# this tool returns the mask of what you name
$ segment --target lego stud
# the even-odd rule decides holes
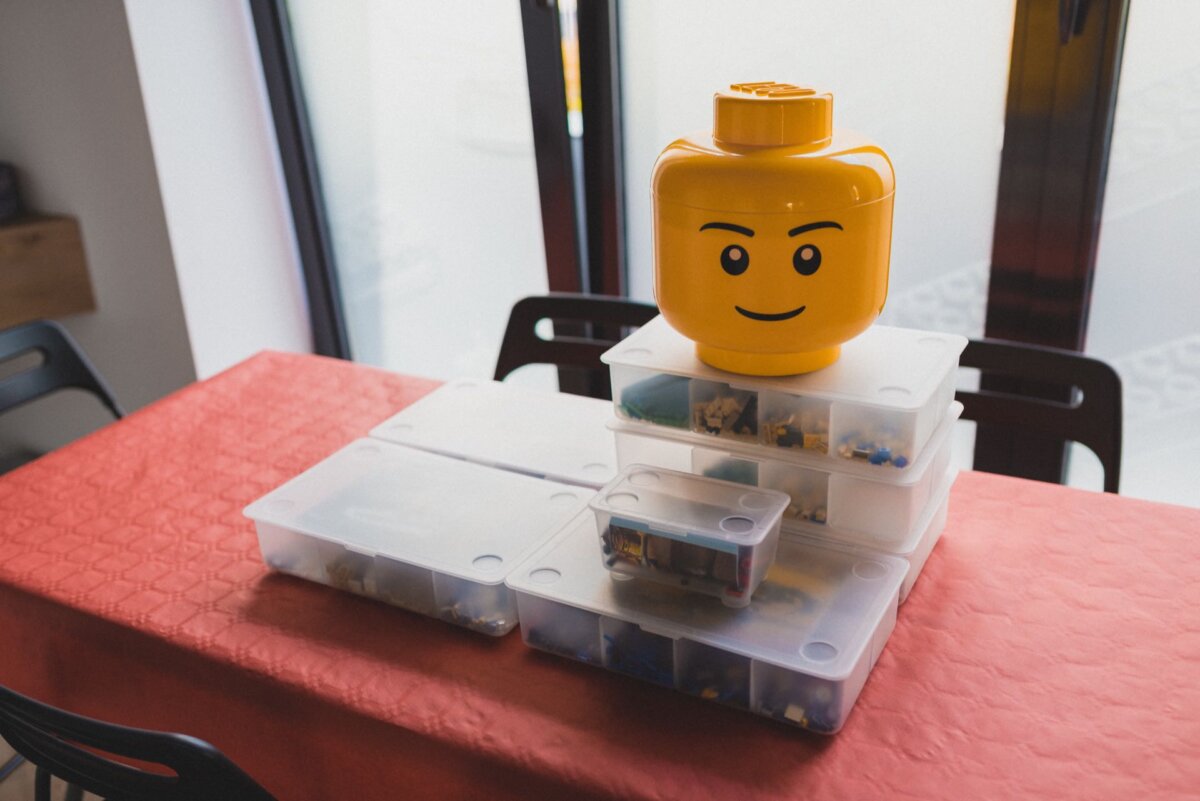
[[[730,516],[723,519],[719,522],[719,526],[722,531],[738,534],[746,533],[754,529],[754,522],[748,518],[741,516]]]
[[[654,472],[646,470],[640,470],[629,475],[629,483],[638,486],[652,486],[658,483],[660,479],[659,475]]]
[[[829,643],[821,641],[814,641],[806,643],[802,648],[801,652],[804,657],[810,660],[818,662],[828,661],[836,657],[838,650],[836,647]]]
[[[832,96],[827,93],[818,94],[814,89],[776,82],[733,84],[726,92],[718,92],[714,98],[714,140],[725,145],[764,146],[785,146],[812,145],[827,142],[832,135]]]
[[[626,492],[616,492],[608,495],[605,500],[612,506],[618,508],[630,508],[636,506],[639,502],[638,496],[632,493]]]
[[[554,583],[561,578],[561,574],[558,570],[551,568],[538,568],[530,573],[530,580],[535,583],[544,585]]]

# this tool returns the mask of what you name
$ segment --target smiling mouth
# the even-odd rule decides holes
[[[755,312],[744,309],[739,306],[735,306],[736,311],[742,315],[751,319],[761,321],[781,321],[793,318],[802,313],[806,307],[802,306],[790,311],[772,314]]]

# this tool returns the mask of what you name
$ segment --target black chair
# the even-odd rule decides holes
[[[184,735],[143,730],[116,725],[72,714],[38,702],[0,685],[0,734],[15,750],[37,766],[34,801],[50,801],[50,776],[58,776],[72,786],[108,799],[126,801],[275,801],[271,795],[210,744]],[[161,766],[172,773],[150,772],[103,756],[97,752]]]
[[[1117,492],[1119,485],[1122,426],[1120,379],[1112,368],[1102,362],[1070,351],[994,340],[971,340],[962,356],[960,366],[980,369],[984,375],[1002,375],[1017,381],[1034,382],[1072,400],[1058,401],[987,388],[974,392],[962,390],[955,395],[964,405],[963,419],[1014,429],[1018,434],[1035,433],[1082,443],[1096,453],[1105,469],[1104,491]],[[646,324],[658,313],[656,306],[619,298],[555,293],[525,298],[513,306],[494,376],[499,381],[521,365],[542,363],[577,369],[591,374],[579,393],[610,400],[610,385],[599,355],[622,339],[629,329]],[[535,326],[543,319],[565,323],[567,332],[547,341],[536,334]],[[977,459],[976,469],[989,469]],[[563,383],[564,392],[574,390]]]
[[[960,359],[961,367],[978,368],[982,373],[981,390],[975,391],[958,390],[956,397],[964,406],[963,419],[1001,427],[1013,436],[1040,435],[1058,442],[1069,440],[1083,444],[1096,454],[1104,469],[1104,491],[1116,493],[1119,487],[1122,437],[1122,391],[1120,377],[1107,363],[1074,352],[1039,346],[994,340],[971,340]],[[1028,391],[1030,383],[1044,394],[1070,400],[1046,399],[1032,396]],[[1003,376],[1007,389],[996,389],[988,376]],[[992,466],[982,462],[977,452],[975,469],[991,470]]]
[[[0,414],[60,390],[70,388],[82,389],[96,396],[115,418],[119,419],[125,415],[107,384],[67,332],[59,325],[50,321],[36,321],[0,331],[0,365],[27,354],[36,353],[41,359],[41,363],[0,379]],[[40,454],[26,453],[15,456],[0,457],[0,474],[16,467]]]
[[[0,380],[0,414],[61,389],[72,388],[82,389],[96,395],[116,418],[124,417],[124,413],[106,383],[68,333],[58,323],[40,320],[0,331],[0,363],[31,352],[38,352],[43,360],[41,364]]]
[[[559,373],[561,390],[608,400],[612,396],[607,371],[599,356],[617,343],[632,329],[644,325],[658,314],[657,306],[621,298],[567,293],[551,293],[543,296],[531,296],[518,301],[512,308],[497,362],[495,380],[502,380],[519,367],[530,364],[550,364],[573,371],[575,375]],[[553,339],[544,339],[537,334],[536,327],[543,318],[555,323]]]
[[[29,353],[35,353],[42,359],[39,364],[0,379],[0,414],[61,389],[78,388],[93,393],[117,419],[123,417],[123,411],[105,382],[67,332],[58,324],[47,321],[36,321],[0,331],[0,365]],[[0,474],[38,457],[38,453],[25,452],[0,456]],[[4,781],[25,761],[20,754],[15,754],[0,769],[0,782]]]

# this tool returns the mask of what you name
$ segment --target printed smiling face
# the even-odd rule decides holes
[[[716,366],[741,372],[803,372],[807,361],[788,356],[834,351],[829,361],[836,359],[836,346],[860,333],[878,316],[886,296],[891,225],[880,225],[880,216],[891,222],[891,197],[868,204],[832,212],[797,215],[718,212],[659,202],[656,223],[656,296],[663,313],[677,330],[702,345],[701,358],[712,363],[712,351],[779,355],[777,359],[757,359],[760,369],[764,362],[781,363],[782,370],[754,369],[755,364],[725,360]]]

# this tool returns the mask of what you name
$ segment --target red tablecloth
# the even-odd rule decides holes
[[[0,479],[0,613],[6,646],[0,652],[0,682],[49,702],[132,725],[181,730],[210,740],[282,799],[502,798],[593,797],[719,799],[783,798],[1110,799],[1200,798],[1200,511],[982,474],[962,474],[953,491],[949,524],[843,732],[829,739],[526,649],[516,634],[498,640],[265,570],[242,507],[432,389],[436,384],[318,357],[262,354]]]

